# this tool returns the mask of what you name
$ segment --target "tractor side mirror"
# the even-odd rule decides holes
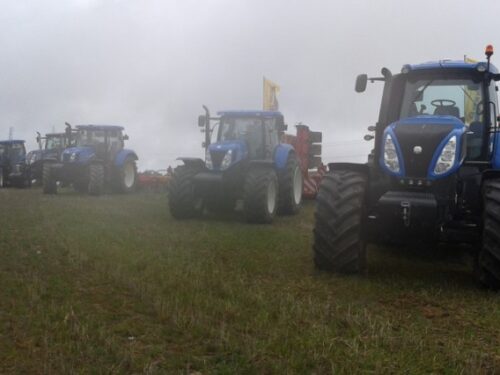
[[[364,140],[366,141],[370,141],[375,138],[373,135],[368,134],[364,136]]]
[[[371,132],[375,132],[376,130],[376,126],[370,125],[372,126],[368,126],[367,130]]]
[[[359,93],[364,92],[366,89],[368,78],[367,74],[361,74],[357,76],[355,86],[355,91]]]
[[[206,123],[206,116],[204,115],[200,115],[198,118],[198,126],[200,127],[204,127]]]
[[[129,140],[129,136],[126,134],[125,134],[121,136],[121,140],[124,141]]]
[[[41,135],[38,131],[37,133],[36,141],[39,145],[41,142]]]
[[[288,129],[288,125],[284,123],[284,122],[283,118],[278,118],[276,122],[276,128],[278,132],[283,132],[287,130]]]

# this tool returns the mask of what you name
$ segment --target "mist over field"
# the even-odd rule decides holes
[[[355,76],[359,73],[378,74],[383,65],[398,73],[403,64],[446,58],[462,59],[464,55],[482,59],[484,46],[490,43],[500,48],[498,19],[500,5],[497,1],[459,2],[450,0],[410,2],[391,0],[376,1],[275,1],[251,0],[169,1],[105,0],[33,1],[5,0],[0,3],[0,138],[8,138],[9,127],[14,127],[14,137],[28,140],[28,150],[35,147],[35,131],[47,132],[63,130],[65,120],[74,124],[119,124],[125,126],[130,139],[127,146],[136,150],[140,157],[139,168],[165,168],[179,156],[202,156],[202,136],[196,125],[197,116],[202,112],[201,105],[206,104],[214,112],[221,109],[260,109],[262,105],[262,77],[267,77],[281,86],[280,107],[288,124],[293,125],[300,121],[324,133],[323,161],[345,160],[364,161],[372,144],[362,140],[367,126],[376,122],[381,84],[371,85],[363,96],[353,91]]]

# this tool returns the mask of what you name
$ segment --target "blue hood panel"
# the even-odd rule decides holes
[[[420,115],[397,121],[387,126],[381,141],[381,153],[379,163],[382,169],[391,175],[401,178],[412,178],[434,180],[446,177],[458,170],[462,164],[465,157],[463,150],[464,135],[467,128],[461,120],[453,116]],[[434,169],[444,147],[453,136],[457,139],[455,160],[451,169],[442,174],[435,174]],[[396,172],[389,170],[384,161],[384,151],[385,141],[389,135],[393,140],[399,161],[400,171]],[[414,151],[417,146],[420,152]]]
[[[233,153],[231,166],[235,164],[248,157],[248,148],[246,142],[237,140],[231,141],[225,141],[209,144],[208,150],[211,156],[214,163],[214,170],[219,170],[220,162],[222,158],[230,149]]]
[[[73,153],[77,155],[73,162],[84,164],[91,160],[91,159],[95,157],[95,151],[93,147],[73,147],[64,150],[62,154],[62,160],[66,162],[71,162],[70,158]]]

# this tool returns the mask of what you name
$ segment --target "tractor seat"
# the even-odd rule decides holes
[[[459,108],[455,106],[439,106],[435,108],[434,115],[446,115],[453,116],[459,118],[460,118],[460,115]]]

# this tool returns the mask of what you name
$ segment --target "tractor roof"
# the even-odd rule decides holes
[[[23,144],[26,142],[23,140],[2,140],[4,141],[0,141],[0,145],[8,145],[19,144]]]
[[[80,130],[94,130],[113,131],[120,131],[124,130],[124,127],[115,125],[92,125],[88,124],[90,125],[77,125],[76,128]]]
[[[450,69],[476,70],[484,68],[483,72],[487,68],[487,63],[483,61],[481,62],[465,62],[462,60],[441,60],[439,61],[433,61],[417,64],[409,64],[402,66],[404,71],[406,67],[409,71],[422,70]],[[490,64],[490,72],[494,73],[498,73],[497,68],[492,64]]]
[[[269,111],[249,110],[232,110],[228,111],[219,111],[217,114],[222,117],[255,117],[272,118],[276,118],[283,117],[282,113],[278,111]]]

